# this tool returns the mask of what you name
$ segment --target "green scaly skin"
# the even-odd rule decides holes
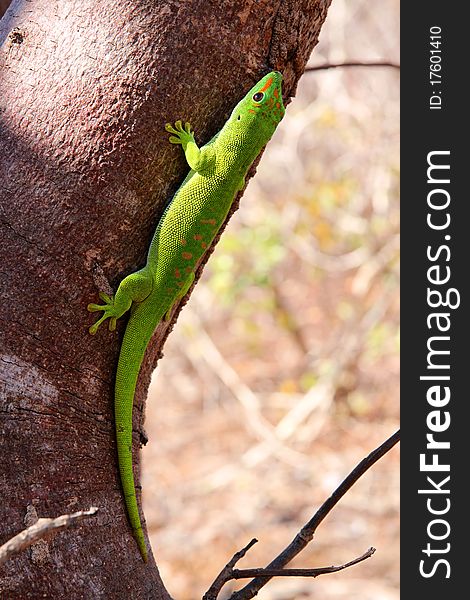
[[[123,279],[114,297],[99,293],[104,305],[88,304],[89,312],[103,311],[103,316],[88,330],[94,335],[103,321],[109,318],[109,329],[114,331],[117,319],[127,311],[131,311],[121,348],[115,382],[115,422],[120,476],[129,520],[143,559],[147,562],[147,552],[137,503],[132,464],[132,416],[134,395],[138,376],[146,348],[154,331],[162,319],[169,319],[173,308],[188,291],[194,280],[195,268],[214,238],[225,219],[237,192],[243,188],[247,171],[272,136],[285,111],[282,100],[281,86],[282,76],[279,72],[271,72],[262,78],[237,105],[222,130],[200,149],[196,144],[189,123],[176,122],[174,127],[167,123],[166,129],[170,134],[169,142],[181,145],[191,170],[178,190],[162,217],[151,242],[145,267]]]

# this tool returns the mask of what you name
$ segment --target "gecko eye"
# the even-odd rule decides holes
[[[264,93],[262,92],[257,92],[253,95],[252,99],[256,102],[260,102],[262,101],[264,97]]]

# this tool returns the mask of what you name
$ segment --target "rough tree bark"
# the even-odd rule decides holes
[[[124,323],[119,324],[117,335],[103,330],[93,339],[86,330],[95,318],[84,309],[105,286],[113,290],[122,277],[143,265],[150,238],[162,211],[187,169],[183,156],[168,144],[164,123],[179,118],[190,120],[200,142],[206,141],[220,128],[235,103],[268,67],[279,69],[285,74],[285,99],[292,95],[320,31],[330,0],[120,0],[14,0],[0,23],[1,58],[0,69],[0,224],[1,230],[0,377],[0,545],[38,517],[52,517],[97,505],[98,515],[9,561],[0,572],[0,596],[7,598],[169,598],[153,560],[144,566],[127,524],[116,467],[112,410],[113,375]],[[134,451],[137,462],[144,403],[149,378],[172,324],[162,324],[155,334],[142,371],[134,413]]]
[[[11,2],[11,0],[0,0],[0,18],[1,18],[10,4]]]

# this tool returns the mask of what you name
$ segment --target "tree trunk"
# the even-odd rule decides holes
[[[8,7],[11,2],[11,0],[0,0],[0,18],[2,17]]]
[[[0,195],[1,253],[0,432],[1,458],[0,545],[39,517],[50,517],[98,506],[97,515],[16,556],[1,568],[0,596],[7,598],[169,598],[153,561],[143,564],[128,525],[118,477],[114,440],[112,403],[114,370],[125,322],[113,334],[102,328],[93,339],[86,329],[97,317],[86,312],[86,305],[96,300],[98,290],[114,291],[121,278],[144,264],[147,248],[161,213],[187,170],[182,153],[169,144],[164,124],[180,118],[190,120],[199,142],[205,142],[221,127],[236,102],[269,67],[283,71],[286,100],[292,94],[318,36],[330,0],[224,0],[216,2],[204,0],[31,0],[14,0],[0,23],[2,48],[0,74]],[[172,324],[160,324],[143,364],[134,410],[134,457],[137,465],[145,396],[149,380]]]

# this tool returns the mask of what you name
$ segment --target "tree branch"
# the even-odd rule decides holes
[[[264,569],[232,569],[235,565],[258,540],[254,539],[240,551],[236,553],[219,574],[214,582],[204,596],[202,600],[216,600],[219,593],[225,583],[230,580],[248,577],[256,577],[241,590],[235,592],[230,596],[230,600],[248,600],[254,597],[258,592],[272,577],[281,576],[304,576],[315,577],[321,574],[336,572],[358,563],[368,558],[376,551],[371,547],[366,553],[355,559],[338,567],[329,567],[314,569],[294,569],[284,570],[283,567],[293,559],[312,539],[316,530],[320,524],[333,508],[361,476],[392,448],[400,440],[400,431],[398,430],[358,464],[304,526],[286,548]]]
[[[344,564],[338,566],[322,567],[309,569],[305,568],[289,569],[253,568],[251,569],[233,569],[232,574],[232,579],[239,579],[255,577],[274,577],[285,576],[308,577],[316,577],[323,574],[328,574],[340,571],[359,563],[370,557],[375,553],[376,549],[373,546],[360,556]]]
[[[324,70],[333,68],[344,67],[388,67],[400,70],[400,64],[390,61],[345,61],[347,62],[335,63],[326,63],[305,68],[305,72]]]
[[[70,514],[65,514],[53,519],[51,518],[40,518],[37,522],[13,537],[0,547],[0,565],[8,560],[15,554],[27,548],[40,540],[53,533],[55,534],[69,527],[79,521],[94,515],[98,512],[98,507],[92,507],[86,511],[80,511]]]
[[[236,553],[233,556],[230,560],[220,572],[208,590],[204,595],[202,600],[217,600],[218,595],[225,583],[234,578],[233,574],[234,572],[233,567],[240,559],[244,557],[247,552],[258,540],[253,538],[246,546]]]
[[[243,549],[236,553],[219,574],[214,582],[204,596],[202,600],[217,600],[219,594],[222,588],[228,581],[254,577],[266,578],[268,579],[281,576],[286,577],[310,577],[314,578],[320,575],[341,571],[367,559],[375,553],[376,549],[372,547],[360,556],[344,564],[337,566],[324,567],[308,569],[277,569],[263,568],[241,569],[233,569],[234,566],[258,540],[253,539]]]

